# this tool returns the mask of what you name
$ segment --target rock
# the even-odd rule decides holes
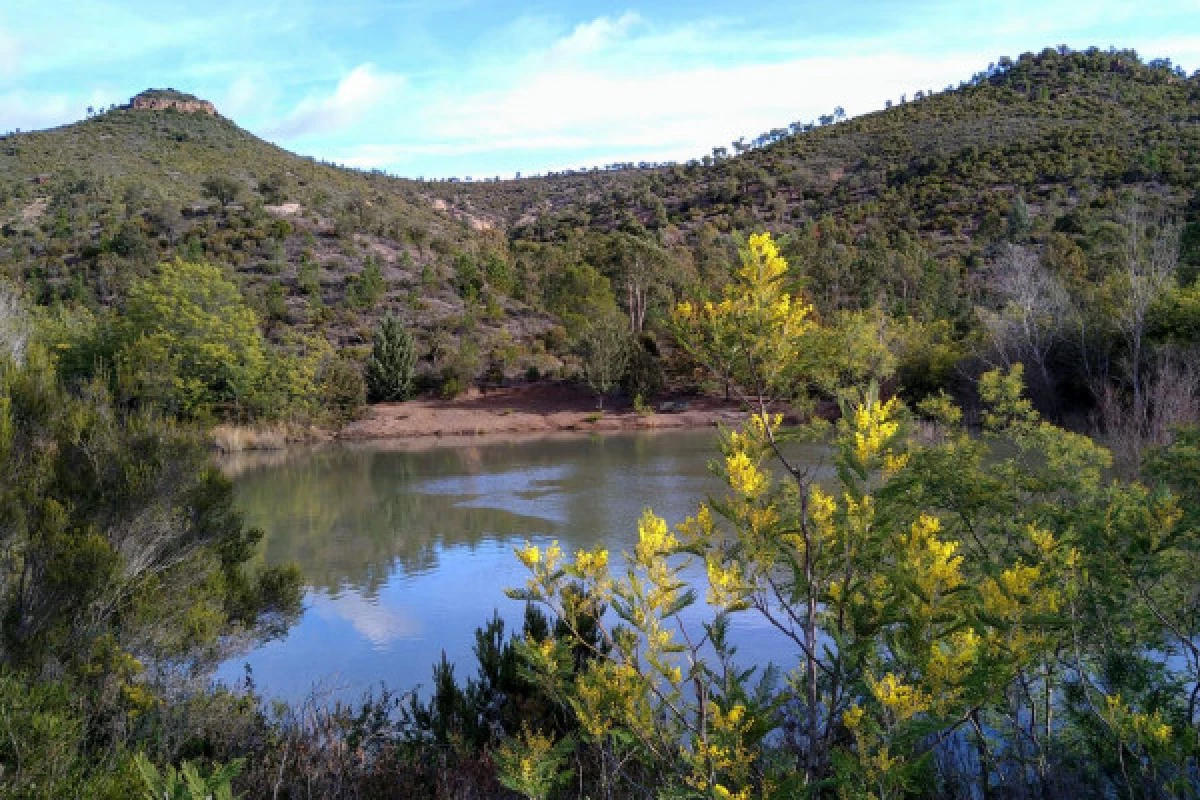
[[[156,111],[171,110],[186,113],[203,113],[216,116],[217,112],[214,105],[210,102],[172,89],[165,90],[147,90],[132,98],[129,106],[135,110],[145,110]]]

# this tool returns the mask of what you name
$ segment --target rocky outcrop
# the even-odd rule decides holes
[[[148,91],[136,96],[131,100],[130,107],[135,110],[150,110],[154,111],[171,110],[187,113],[204,113],[212,115],[218,115],[215,107],[211,102],[180,93],[169,91]]]

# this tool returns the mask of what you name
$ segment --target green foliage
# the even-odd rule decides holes
[[[546,275],[543,285],[545,307],[560,317],[570,335],[583,329],[589,321],[612,313],[616,308],[616,301],[609,281],[593,267],[585,263],[566,265]]]
[[[407,399],[413,394],[416,357],[415,344],[411,336],[397,317],[388,313],[383,319],[374,336],[371,354],[367,361],[365,375],[369,399],[374,402],[393,402]]]
[[[62,681],[32,680],[5,667],[0,667],[0,708],[5,709],[1,718],[5,735],[0,741],[0,795],[15,800],[67,797],[82,797],[109,800],[123,800],[137,795],[140,785],[132,760],[120,749],[98,757],[88,751],[88,721],[72,688]]]
[[[603,409],[604,398],[616,388],[627,371],[633,349],[626,322],[620,316],[610,313],[590,320],[584,325],[578,337],[576,348],[581,360],[586,381],[596,395],[599,409]]]
[[[135,763],[144,784],[144,797],[148,800],[234,800],[235,796],[232,789],[232,782],[242,770],[245,761],[239,759],[224,765],[215,765],[206,776],[194,762],[184,761],[178,770],[169,764],[162,772],[140,752],[135,757]]]
[[[117,359],[118,379],[123,392],[131,397],[155,403],[161,408],[186,414],[197,414],[207,407],[247,405],[261,387],[268,367],[266,346],[255,314],[246,304],[236,286],[214,265],[178,261],[162,265],[154,276],[132,286],[119,333]]]
[[[362,367],[357,361],[345,357],[328,359],[319,372],[317,378],[320,387],[321,405],[333,413],[338,420],[344,421],[356,418],[366,404],[368,396],[367,386]]]
[[[1200,345],[1200,284],[1187,288],[1171,289],[1149,309],[1148,334],[1156,340],[1177,345],[1194,346]]]
[[[571,776],[571,771],[564,768],[574,744],[570,738],[563,738],[556,742],[543,734],[531,732],[527,728],[522,730],[520,736],[507,740],[496,753],[500,781],[506,787],[532,800],[547,800],[556,786],[565,782]]]
[[[463,253],[455,257],[453,285],[465,303],[471,304],[477,302],[484,286],[483,275],[475,261],[469,254]]]
[[[236,180],[226,175],[212,175],[205,179],[201,186],[205,196],[215,200],[223,207],[230,205],[240,195],[241,187]]]
[[[368,256],[361,274],[352,282],[348,283],[348,297],[356,307],[367,309],[373,308],[386,293],[386,282],[378,263],[373,257]]]
[[[665,386],[666,378],[657,342],[652,335],[645,333],[631,342],[628,361],[620,381],[623,392],[631,398],[639,398],[644,402],[661,394]]]
[[[1194,508],[1195,434],[1188,430],[1151,460],[1149,473],[1183,489],[1182,497],[1136,482],[1109,480],[1112,455],[1093,441],[1044,421],[1024,394],[1021,367],[982,375],[983,431],[971,433],[943,394],[920,405],[939,427],[923,440],[909,433],[909,415],[896,398],[883,399],[876,386],[841,388],[842,414],[830,443],[833,474],[824,480],[789,460],[790,443],[820,434],[824,427],[789,432],[769,404],[825,370],[788,371],[787,364],[814,332],[805,306],[781,290],[786,267],[769,237],[752,237],[739,278],[719,304],[681,304],[676,325],[699,362],[718,365],[737,352],[748,366],[732,372],[753,413],[741,430],[724,431],[715,470],[728,489],[674,529],[648,509],[639,524],[637,544],[618,573],[604,548],[567,555],[556,544],[517,551],[531,578],[513,597],[540,604],[562,619],[587,615],[607,646],[580,669],[568,654],[585,643],[572,625],[524,649],[534,674],[574,713],[581,746],[600,763],[600,783],[633,791],[650,775],[659,794],[690,797],[813,796],[987,796],[999,782],[1032,795],[1106,796],[1191,796],[1198,745],[1192,688],[1196,683],[1197,597],[1190,572],[1200,548]],[[755,670],[738,666],[725,636],[731,621],[749,614],[795,645],[789,680],[749,683]],[[555,765],[549,737],[524,733],[506,755],[507,779],[538,792]],[[684,576],[703,570],[707,613],[698,629],[692,621],[699,591]],[[855,374],[834,364],[832,374]]]

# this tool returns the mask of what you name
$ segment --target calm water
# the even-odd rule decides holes
[[[382,682],[400,690],[429,684],[431,667],[444,650],[462,675],[474,673],[473,632],[496,611],[519,627],[524,604],[505,598],[504,588],[523,585],[526,575],[512,551],[527,539],[541,545],[557,538],[566,552],[604,545],[614,554],[633,548],[637,519],[648,505],[673,524],[694,512],[696,504],[721,488],[706,467],[716,450],[712,431],[626,434],[439,446],[418,450],[395,445],[341,446],[228,462],[247,521],[264,530],[263,557],[268,564],[298,563],[308,583],[305,614],[286,636],[222,664],[217,679],[236,683],[249,663],[261,690],[269,695],[298,701],[317,687],[351,699]],[[747,665],[781,659],[781,643],[775,634],[749,615],[740,615],[733,634]]]

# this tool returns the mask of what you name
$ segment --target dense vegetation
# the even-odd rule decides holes
[[[831,114],[819,125],[795,124],[689,164],[570,173],[515,181],[430,183],[346,170],[290,155],[209,114],[117,108],[57,130],[9,135],[0,140],[0,265],[40,305],[104,317],[128,303],[132,286],[174,259],[217,264],[240,289],[270,345],[317,353],[316,338],[361,365],[383,316],[391,312],[413,333],[417,347],[416,388],[458,393],[477,379],[586,378],[589,321],[621,315],[630,323],[624,366],[650,376],[650,388],[695,389],[691,364],[673,359],[665,312],[681,296],[719,293],[746,233],[770,229],[800,273],[795,278],[825,320],[866,310],[890,320],[903,381],[911,393],[952,386],[957,374],[978,375],[980,358],[996,362],[986,317],[1011,301],[1003,277],[1008,244],[1033,253],[1086,317],[1112,275],[1125,267],[1129,205],[1138,204],[1145,220],[1179,227],[1178,285],[1188,287],[1200,268],[1200,125],[1200,84],[1164,62],[1143,63],[1133,52],[1059,49],[1001,60],[956,89],[918,94],[881,112],[849,120]],[[1079,374],[1079,354],[1060,341],[1046,351],[1055,386],[1033,386],[1039,406],[1049,412],[1096,409],[1101,399],[1095,374]],[[308,417],[314,404],[260,406],[285,416]],[[335,393],[334,417],[343,417],[346,392]],[[348,377],[345,361],[327,370],[340,380]],[[612,388],[643,382],[619,375]]]
[[[902,797],[1186,797],[1200,792],[1196,564],[1200,527],[1197,348],[1200,344],[1200,80],[1123,52],[1062,51],[1004,61],[955,90],[922,96],[872,116],[786,131],[700,163],[479,184],[423,183],[343,170],[291,156],[206,113],[112,109],[70,127],[0,139],[0,345],[0,792],[13,797],[219,796],[233,786],[253,797]],[[248,567],[257,537],[232,510],[230,486],[209,464],[203,431],[214,420],[343,420],[364,403],[520,376],[579,378],[598,395],[648,399],[667,389],[724,393],[753,412],[743,429],[725,432],[716,469],[729,491],[674,531],[649,511],[620,570],[608,553],[522,548],[530,609],[519,633],[494,620],[478,631],[478,674],[464,681],[438,664],[428,700],[385,692],[356,706],[268,706],[253,686],[211,690],[204,669],[239,642],[276,633],[299,608],[299,575]],[[755,613],[795,645],[786,669],[746,670],[724,640],[731,616]],[[795,439],[827,441],[837,481],[822,484],[787,460]],[[679,623],[702,589],[712,617],[699,631]],[[687,588],[678,578],[689,559],[704,563],[708,586]],[[784,428],[782,409],[811,421]]]

